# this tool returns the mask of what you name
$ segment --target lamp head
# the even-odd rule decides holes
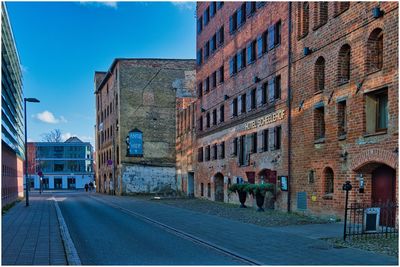
[[[27,102],[38,103],[40,102],[38,99],[34,98],[25,98],[23,99]]]

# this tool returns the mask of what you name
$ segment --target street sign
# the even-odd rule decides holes
[[[42,177],[43,175],[42,171],[39,171],[38,174],[39,177]]]
[[[112,160],[108,160],[107,163],[107,165],[111,166],[113,163],[113,161]]]

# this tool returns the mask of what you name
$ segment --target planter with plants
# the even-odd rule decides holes
[[[274,189],[274,185],[270,183],[266,183],[264,184],[254,184],[250,185],[247,187],[247,191],[254,196],[255,196],[256,200],[256,203],[258,207],[257,211],[261,212],[265,210],[263,209],[264,201],[265,197],[267,193],[268,192],[269,192],[273,193]]]
[[[233,184],[227,189],[231,192],[234,192],[238,194],[239,199],[240,203],[241,203],[240,208],[246,208],[246,205],[244,204],[246,200],[248,189],[247,191],[248,184]]]

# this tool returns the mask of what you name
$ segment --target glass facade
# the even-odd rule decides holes
[[[73,173],[82,173],[93,172],[92,162],[93,164],[92,151],[92,147],[90,143],[78,142],[71,143],[66,142],[62,143],[35,143],[36,147],[36,171],[40,170],[44,173],[64,173],[68,174]]]
[[[2,97],[1,101],[2,123],[2,141],[15,151],[19,157],[24,158],[23,107],[22,76],[20,64],[6,9],[5,3],[2,1],[2,35],[1,39],[2,47],[2,62],[1,66],[2,72],[2,88],[1,93]]]

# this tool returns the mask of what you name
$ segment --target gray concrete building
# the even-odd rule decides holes
[[[189,87],[195,76],[195,60],[165,59],[129,59],[117,58],[107,72],[95,72],[96,120],[96,182],[98,192],[114,194],[152,193],[176,190],[176,172],[175,168],[176,158],[175,148],[176,134],[176,113],[177,97],[186,95],[184,87]]]

